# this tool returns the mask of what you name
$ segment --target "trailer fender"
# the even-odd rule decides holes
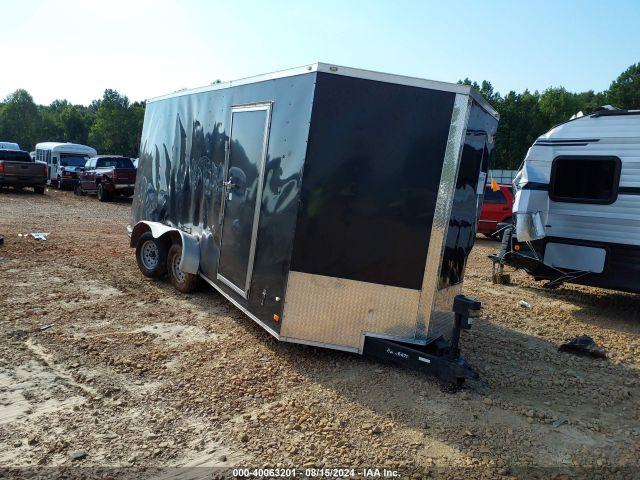
[[[132,229],[130,240],[130,247],[135,247],[138,239],[145,232],[150,231],[154,238],[169,237],[173,243],[180,242],[182,246],[181,269],[186,273],[197,274],[199,269],[200,252],[199,241],[198,237],[189,234],[177,228],[168,226],[158,222],[144,221],[140,221]]]

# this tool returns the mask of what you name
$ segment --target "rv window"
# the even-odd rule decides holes
[[[621,165],[619,157],[603,156],[561,156],[555,158],[552,165],[549,197],[555,202],[584,203],[609,204],[615,202],[618,193]]]

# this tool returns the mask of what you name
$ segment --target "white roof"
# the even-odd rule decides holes
[[[640,111],[635,111],[639,114],[622,114],[618,115],[604,114],[599,116],[592,114],[582,116],[557,126],[538,138],[538,140],[581,139],[622,138],[636,138],[640,139]]]
[[[92,156],[98,154],[94,148],[84,145],[80,144],[55,142],[41,142],[36,145],[36,150],[41,149],[50,150],[54,150],[59,152],[78,153],[86,153]]]
[[[148,103],[175,97],[211,91],[280,78],[305,74],[313,72],[319,72],[404,85],[438,90],[470,95],[489,113],[496,118],[500,118],[498,112],[476,91],[471,86],[438,81],[353,68],[318,62],[313,64],[251,77],[190,89],[185,89],[169,94],[148,99]]]
[[[15,150],[20,150],[20,148],[18,144],[13,142],[8,142],[0,141],[0,149]]]

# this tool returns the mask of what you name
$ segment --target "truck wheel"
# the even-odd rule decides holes
[[[151,232],[145,232],[138,240],[136,246],[136,261],[141,272],[148,278],[159,278],[166,274],[167,269],[166,264],[168,246],[166,240],[155,239]]]
[[[170,248],[167,257],[167,266],[171,282],[177,290],[183,293],[187,293],[191,292],[196,288],[198,280],[198,275],[189,273],[183,272],[180,267],[182,252],[182,246],[179,244],[173,244]]]
[[[110,192],[105,189],[102,183],[99,183],[97,187],[97,196],[99,201],[104,202],[108,202],[111,198]]]
[[[82,188],[80,184],[79,183],[75,185],[74,190],[74,194],[80,196],[85,196],[86,194],[86,193]]]
[[[39,194],[44,194],[45,192],[45,187],[43,186],[34,186],[33,189],[34,189],[34,193]]]

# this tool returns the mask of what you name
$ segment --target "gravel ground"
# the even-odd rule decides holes
[[[0,461],[6,475],[24,475],[28,466],[43,475],[80,472],[85,476],[119,477],[135,470],[138,477],[211,478],[212,466],[219,477],[231,475],[231,467],[294,467],[298,469],[352,467],[359,476],[364,468],[389,468],[402,478],[637,478],[640,454],[640,296],[569,285],[550,292],[520,273],[512,274],[513,286],[497,286],[490,283],[491,266],[485,255],[497,249],[497,243],[479,239],[467,268],[465,292],[483,301],[483,317],[462,338],[462,351],[483,380],[452,394],[432,378],[344,353],[279,343],[207,286],[190,296],[177,293],[168,282],[149,281],[139,273],[126,234],[131,201],[103,203],[50,189],[43,197],[29,193],[0,193],[0,232],[6,239],[0,250]],[[579,334],[588,334],[608,351],[608,360],[595,360],[557,352],[558,344]],[[46,242],[21,235],[35,231],[51,232]],[[532,308],[518,306],[520,299]]]

